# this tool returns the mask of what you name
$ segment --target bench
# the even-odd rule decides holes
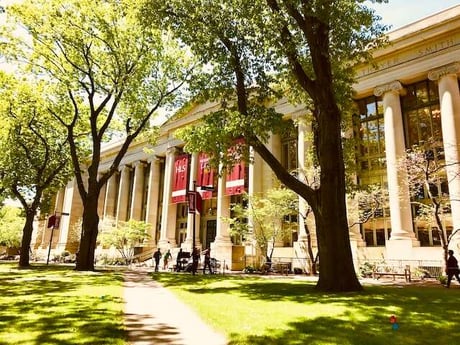
[[[392,276],[392,277],[394,281],[397,276],[404,277],[406,282],[411,282],[411,270],[409,265],[406,265],[404,268],[400,267],[384,265],[380,265],[376,266],[372,273],[373,280],[374,279],[378,279],[383,276]]]
[[[291,263],[289,262],[277,262],[271,264],[271,267],[274,272],[277,272],[283,275],[287,275],[290,273],[291,269]]]

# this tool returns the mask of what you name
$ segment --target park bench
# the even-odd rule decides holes
[[[377,265],[374,269],[372,273],[373,280],[374,279],[378,279],[383,276],[391,276],[394,281],[396,277],[404,277],[407,282],[411,282],[411,270],[409,265],[406,265],[403,269],[403,267],[387,265]]]

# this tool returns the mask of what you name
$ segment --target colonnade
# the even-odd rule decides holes
[[[200,235],[201,214],[188,214],[185,241],[180,244],[176,235],[178,204],[171,202],[175,163],[175,157],[180,153],[176,147],[168,147],[164,153],[165,157],[147,156],[143,159],[120,167],[119,172],[110,178],[105,187],[101,212],[104,218],[112,217],[116,221],[125,221],[129,219],[144,220],[153,225],[148,247],[174,248],[180,245],[187,251],[192,249],[194,226],[195,228],[195,243],[198,247],[202,246]],[[407,171],[398,167],[398,162],[405,154],[406,150],[403,120],[400,98],[404,91],[404,85],[396,80],[375,87],[374,96],[382,97],[384,112],[384,128],[391,223],[391,236],[386,245],[387,258],[412,259],[412,248],[420,245],[416,238],[413,226]],[[437,82],[440,102],[442,128],[449,192],[451,200],[452,224],[454,229],[460,228],[460,165],[460,111],[460,99],[458,77],[460,70],[460,63],[455,63],[427,72],[428,79]],[[229,225],[220,219],[230,217],[230,196],[226,194],[226,174],[220,173],[217,182],[217,194],[216,235],[210,247],[226,260],[231,261],[232,247]],[[311,130],[304,116],[295,117],[298,131],[297,154],[299,179],[308,180],[306,154],[311,144],[308,136]],[[255,194],[271,188],[266,166],[258,155],[252,152],[253,158],[249,170],[249,193]],[[199,154],[191,154],[188,190],[194,190],[193,182],[198,179]],[[277,157],[281,156],[281,139],[277,136],[273,136],[268,144]],[[302,217],[298,218],[298,242],[304,242],[307,237]],[[359,230],[351,229],[350,239],[364,245]],[[307,205],[303,199],[299,199],[300,211],[305,214]],[[314,224],[310,223],[310,228],[314,229]],[[315,244],[314,231],[312,240]],[[223,172],[221,165],[218,171]]]

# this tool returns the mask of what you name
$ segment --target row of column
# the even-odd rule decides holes
[[[129,219],[144,220],[152,225],[149,242],[153,244],[158,213],[160,180],[161,173],[160,168],[161,159],[154,157],[146,163],[150,163],[150,170],[148,176],[148,186],[145,215],[145,219],[143,219],[142,211],[144,199],[145,173],[145,168],[149,165],[144,162],[140,161],[134,163],[132,167],[127,165],[120,167],[119,176],[115,174],[108,180],[105,190],[103,213],[103,218],[113,217],[116,222],[121,221],[125,221]],[[131,170],[134,169],[133,181],[131,185]],[[132,187],[132,193],[129,192]],[[131,207],[128,207],[129,203]]]
[[[384,111],[386,157],[391,220],[391,234],[390,243],[400,240],[410,241],[414,247],[420,245],[415,237],[413,227],[407,178],[407,172],[403,169],[398,169],[398,161],[404,157],[406,151],[403,122],[400,100],[400,96],[404,88],[398,80],[387,84],[376,87],[374,91],[374,96],[382,96]],[[441,112],[441,118],[447,175],[449,186],[449,193],[451,201],[452,217],[452,222],[454,229],[458,229],[460,225],[460,170],[458,162],[460,162],[460,98],[457,74],[460,70],[460,64],[456,63],[428,72],[428,79],[438,82],[438,88]]]
[[[174,174],[174,167],[175,157],[178,151],[175,147],[170,147],[166,153],[164,189],[163,192],[163,204],[160,231],[160,238],[158,244],[159,247],[177,247],[176,236],[176,228],[177,204],[173,203],[171,198],[172,192],[172,181]],[[217,190],[217,219],[226,218],[230,217],[230,196],[225,195],[226,174],[219,174]],[[200,237],[200,224],[201,222],[199,213],[194,214],[188,213],[186,239],[184,243],[184,249],[190,250],[192,248],[194,220],[195,220],[195,245],[201,248]],[[218,221],[217,224],[214,246],[219,245],[231,246],[231,241],[229,233],[229,227],[226,222]],[[199,162],[198,153],[191,154],[189,190],[195,190],[194,182],[198,177],[198,164]],[[223,167],[221,165],[218,170],[222,171]]]

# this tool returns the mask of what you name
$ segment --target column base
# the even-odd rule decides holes
[[[232,262],[232,250],[233,244],[229,241],[219,241],[217,240],[211,243],[211,257],[215,258],[220,261],[221,266],[218,272],[225,272],[231,270],[236,270]]]
[[[386,259],[391,260],[413,260],[413,252],[412,248],[416,247],[420,247],[420,243],[416,239],[406,238],[404,239],[391,239],[386,242]]]

